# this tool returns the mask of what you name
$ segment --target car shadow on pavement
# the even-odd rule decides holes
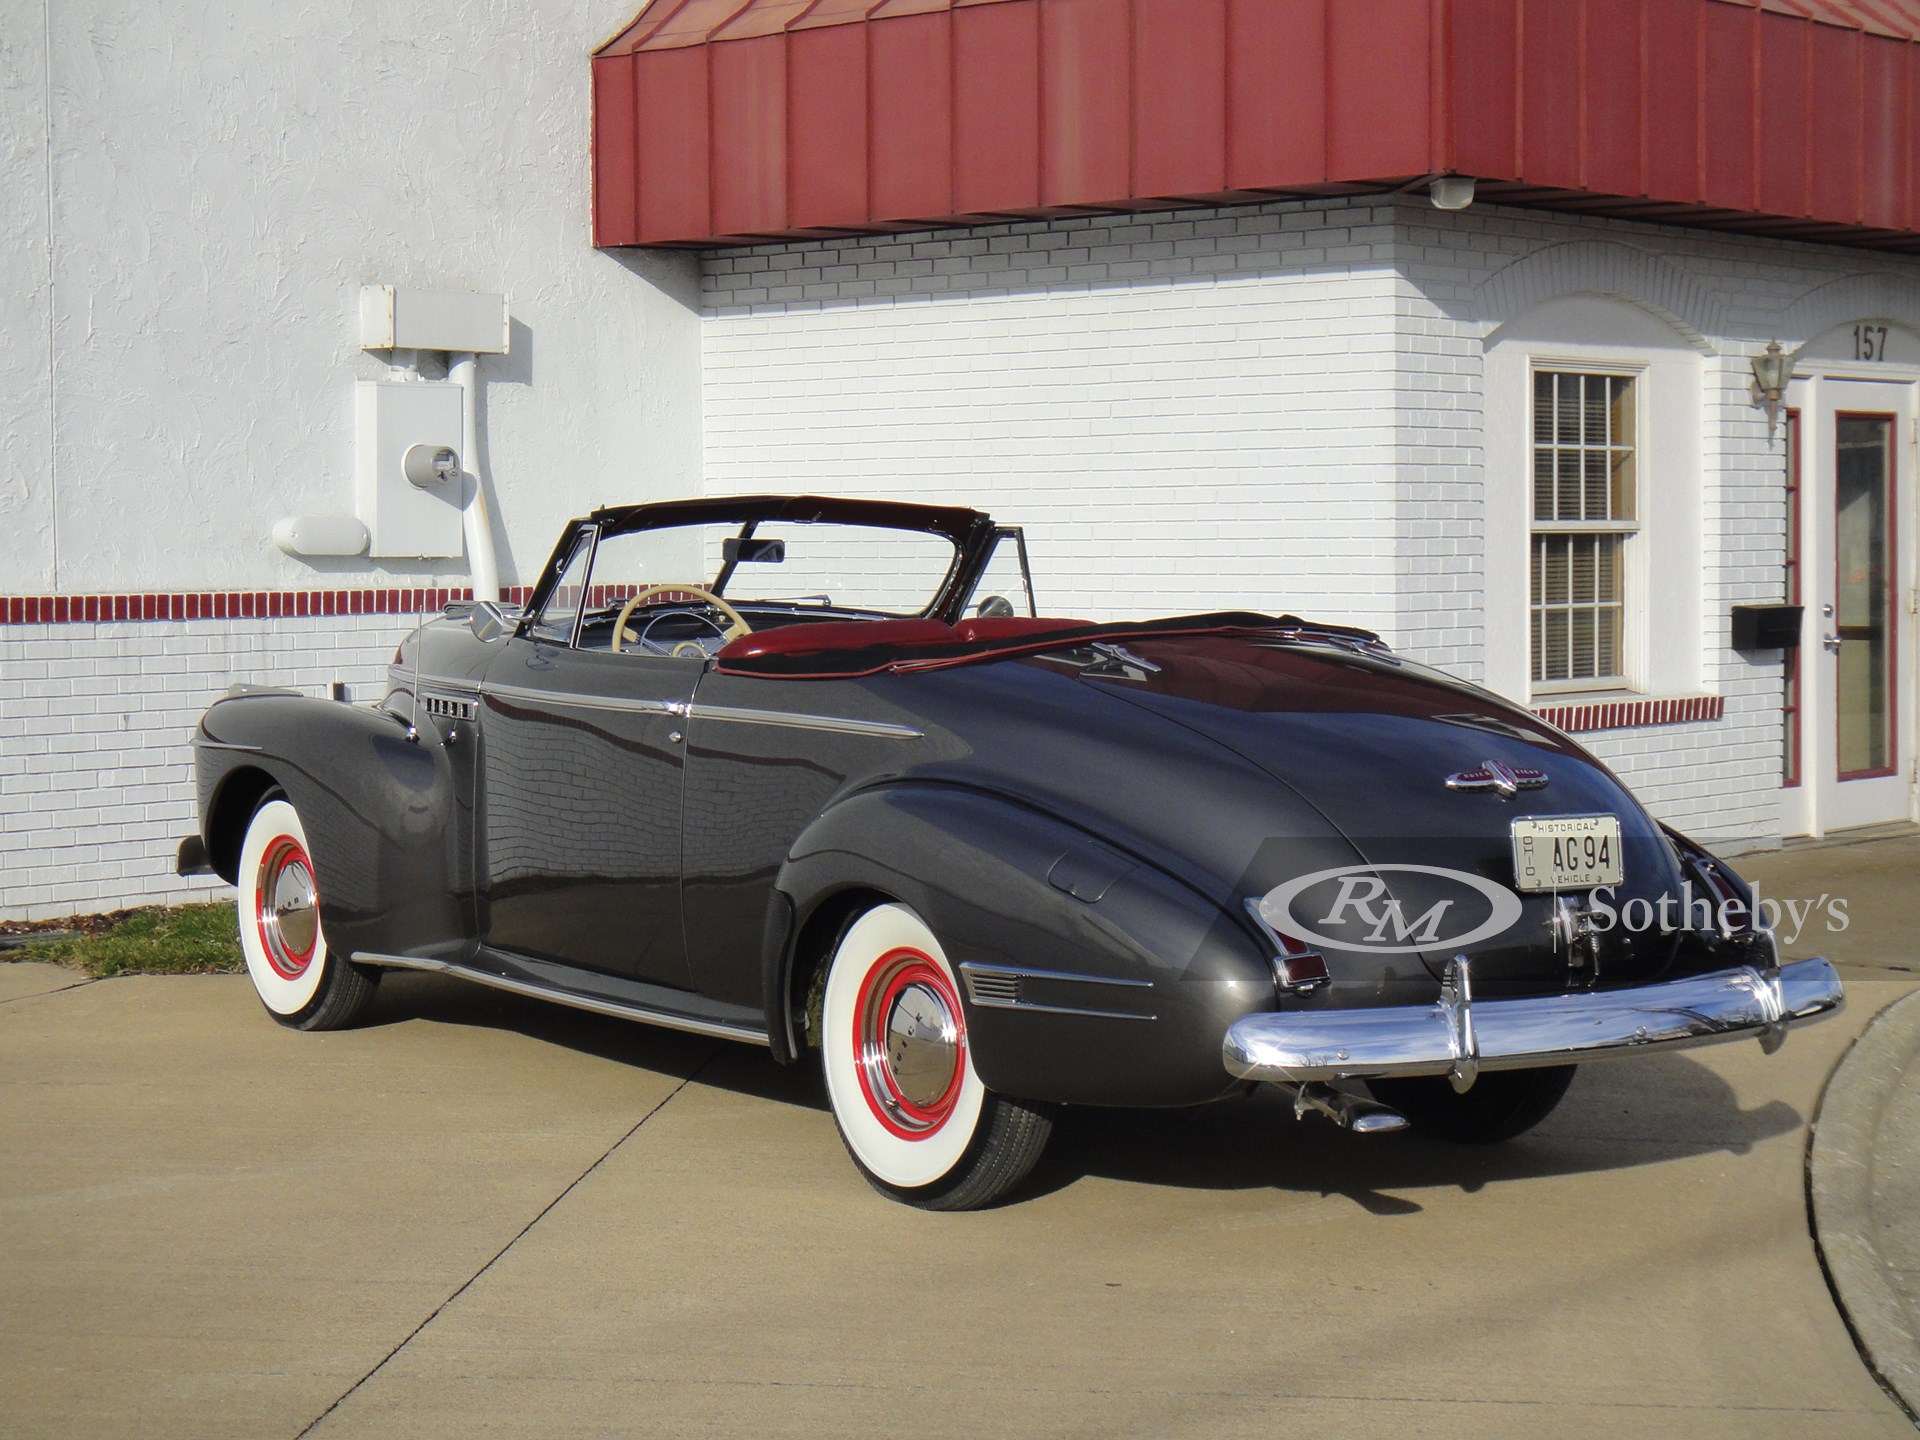
[[[1779,1099],[1746,1110],[1721,1075],[1685,1055],[1668,1054],[1584,1067],[1562,1105],[1533,1132],[1497,1146],[1457,1145],[1411,1131],[1371,1137],[1345,1133],[1315,1115],[1296,1121],[1290,1100],[1269,1086],[1203,1106],[1166,1111],[1067,1107],[1059,1113],[1052,1142],[1032,1177],[1006,1203],[1017,1205],[1094,1177],[1167,1187],[1224,1190],[1260,1188],[1344,1196],[1376,1215],[1414,1214],[1425,1208],[1407,1194],[1437,1187],[1472,1191],[1501,1182],[1615,1170],[1717,1153],[1743,1154],[1756,1143],[1803,1128],[1804,1116]],[[817,1065],[777,1066],[762,1049],[607,1017],[432,974],[396,973],[386,976],[365,1027],[427,1022],[506,1031],[616,1063],[693,1078],[695,1083],[766,1102],[821,1112],[828,1108]]]
[[[768,1101],[823,1111],[828,1107],[815,1065],[781,1066],[773,1063],[764,1049],[575,1009],[554,1002],[502,992],[463,979],[430,973],[391,971],[384,976],[372,1008],[360,1022],[361,1029],[421,1021],[509,1032],[612,1062],[678,1076],[698,1075],[698,1082]]]
[[[1345,1133],[1315,1115],[1296,1121],[1290,1101],[1270,1087],[1188,1111],[1068,1109],[1058,1119],[1052,1144],[1018,1199],[1038,1196],[1093,1177],[1201,1189],[1271,1189],[1347,1196],[1374,1214],[1416,1214],[1424,1208],[1405,1193],[1440,1187],[1472,1191],[1499,1182],[1622,1169],[1716,1153],[1744,1154],[1757,1142],[1801,1129],[1805,1118],[1778,1099],[1746,1110],[1720,1075],[1684,1055],[1643,1057],[1629,1064],[1585,1066],[1562,1105],[1532,1132],[1499,1145],[1460,1145],[1414,1131],[1368,1136]]]

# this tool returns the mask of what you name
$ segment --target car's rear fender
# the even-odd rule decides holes
[[[283,790],[299,813],[316,869],[323,925],[330,947],[346,953],[363,950],[397,954],[442,953],[472,943],[471,887],[466,854],[467,819],[456,804],[451,770],[453,755],[435,724],[423,723],[415,741],[393,717],[376,710],[282,692],[262,692],[223,699],[206,712],[194,744],[202,839],[216,872],[235,882],[241,839],[259,801],[271,789]]]
[[[1219,1062],[1220,1036],[1234,1019],[1275,1002],[1273,970],[1251,930],[1193,887],[1063,820],[1009,798],[951,785],[896,784],[857,793],[826,811],[796,841],[776,883],[764,970],[770,1029],[782,1059],[799,1054],[814,979],[850,913],[887,898],[908,905],[928,923],[959,974],[972,1058],[985,1084],[1006,1094],[1068,1103],[1162,1105],[1208,1101],[1232,1087]]]

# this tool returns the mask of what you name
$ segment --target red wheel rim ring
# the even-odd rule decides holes
[[[957,1105],[967,1069],[965,1024],[958,996],[946,972],[926,954],[906,946],[887,952],[864,976],[854,1006],[853,1026],[854,1070],[869,1112],[891,1135],[911,1141],[927,1139],[942,1129]],[[886,1045],[888,1021],[902,992],[916,985],[931,993],[951,1020],[954,1034],[953,1070],[939,1096],[929,1104],[914,1103],[901,1091],[894,1076]]]
[[[311,861],[300,841],[282,833],[269,843],[263,855],[256,879],[256,927],[263,953],[274,972],[285,980],[297,980],[306,972],[318,947],[319,930],[316,918],[313,936],[302,949],[289,946],[274,905],[274,897],[282,876],[297,866],[305,874],[311,903],[317,912],[317,888],[314,884]]]

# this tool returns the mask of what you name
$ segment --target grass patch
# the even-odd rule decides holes
[[[229,902],[131,910],[104,917],[83,917],[51,924],[62,930],[77,930],[82,933],[63,935],[0,952],[0,959],[64,964],[98,977],[144,974],[234,973],[246,968],[237,935],[236,906]]]

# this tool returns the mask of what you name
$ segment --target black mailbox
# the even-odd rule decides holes
[[[1772,605],[1742,605],[1731,607],[1731,643],[1733,648],[1741,651],[1797,648],[1800,642],[1803,608],[1799,605],[1776,604]]]

